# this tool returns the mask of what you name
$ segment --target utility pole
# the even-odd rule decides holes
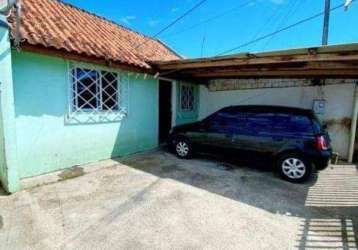
[[[324,20],[323,29],[322,41],[322,45],[328,45],[329,31],[330,15],[331,9],[330,11],[331,5],[331,0],[325,0]],[[344,5],[346,12],[352,3],[355,0],[345,0],[345,5]]]
[[[325,6],[324,17],[323,32],[322,41],[322,45],[328,45],[329,29],[330,14],[330,10],[331,0],[325,0]]]

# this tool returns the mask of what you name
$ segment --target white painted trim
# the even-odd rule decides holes
[[[67,103],[68,113],[65,115],[69,116],[71,114],[73,105],[72,104],[72,90],[73,86],[70,72],[71,68],[70,62],[68,60],[67,62]]]
[[[172,128],[176,126],[177,109],[177,86],[178,82],[176,81],[172,81]]]
[[[172,82],[177,81],[175,79],[163,77],[159,77],[158,80],[169,81],[167,82]]]

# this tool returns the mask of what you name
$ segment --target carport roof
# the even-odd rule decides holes
[[[200,80],[220,78],[316,78],[323,77],[338,78],[345,77],[354,78],[358,77],[358,43],[348,44],[287,50],[258,53],[244,53],[227,56],[223,56],[206,58],[190,59],[167,61],[155,61],[150,64],[159,72],[161,76],[170,78]]]

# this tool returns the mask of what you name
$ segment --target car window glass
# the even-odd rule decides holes
[[[252,135],[262,135],[271,134],[274,126],[275,114],[271,113],[248,113],[247,116],[247,122],[246,124],[247,128],[247,132]]]
[[[212,127],[215,126],[219,126],[224,124],[226,122],[223,119],[223,117],[222,112],[219,112],[215,113],[204,120],[206,124]]]
[[[208,117],[205,121],[209,128],[209,130],[224,133],[233,134],[238,133],[239,130],[241,126],[240,126],[243,122],[244,116],[236,112],[220,111]]]
[[[275,126],[274,130],[277,132],[288,133],[292,134],[299,133],[311,133],[313,132],[313,128],[311,120],[306,116],[301,115],[281,114],[277,114],[276,117],[275,122]]]
[[[230,112],[226,114],[225,118],[227,121],[227,128],[226,126],[227,133],[232,134],[243,134],[245,129],[246,117],[246,115],[242,113],[238,112]]]

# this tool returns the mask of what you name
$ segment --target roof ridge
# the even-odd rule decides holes
[[[158,39],[150,37],[149,35],[146,35],[140,32],[128,27],[116,22],[116,21],[109,19],[103,16],[101,16],[97,14],[82,8],[74,5],[70,3],[64,2],[62,1],[64,0],[46,0],[49,1],[54,1],[59,3],[70,7],[76,9],[80,11],[88,14],[107,22],[115,25],[121,28],[130,32],[132,32],[139,35],[143,37],[154,41],[158,41]]]

